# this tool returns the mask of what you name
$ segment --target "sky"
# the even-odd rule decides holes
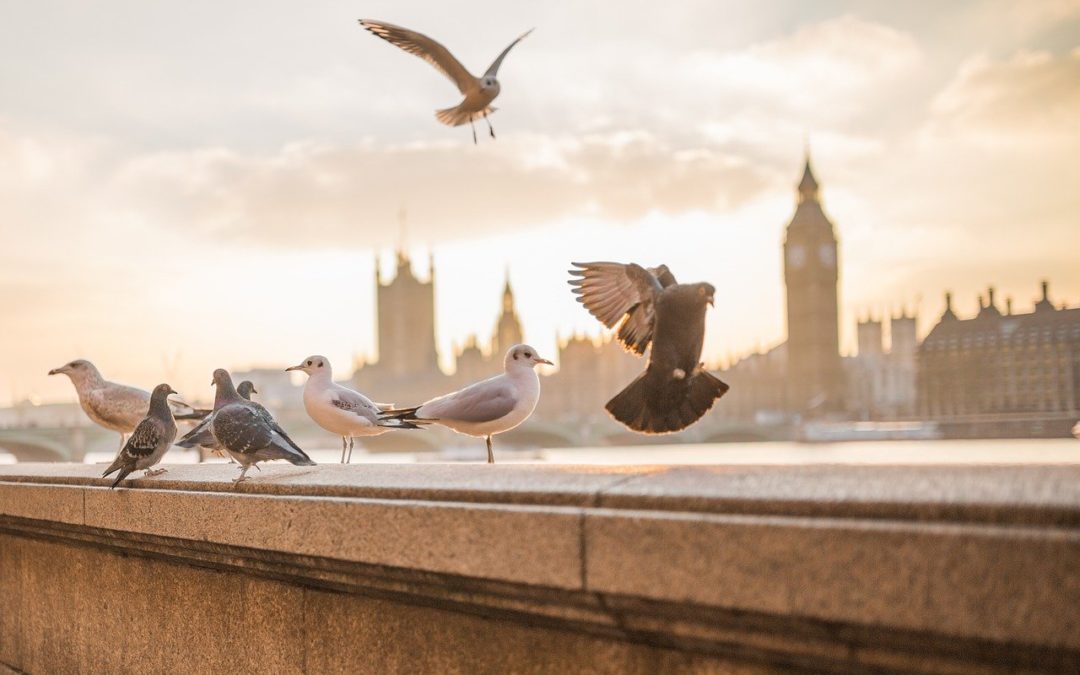
[[[843,350],[852,352],[856,318],[917,309],[924,333],[938,319],[948,289],[961,316],[972,313],[989,284],[1025,312],[1047,278],[1056,303],[1080,303],[1080,0],[889,2],[723,1],[523,3],[491,2],[165,2],[0,3],[0,339],[0,400],[74,401],[70,383],[44,373],[76,357],[93,359],[108,378],[149,387],[165,379],[193,399],[208,397],[213,367],[287,366],[312,353],[326,354],[344,376],[356,358],[375,359],[374,261],[404,244],[424,277],[429,254],[435,259],[438,342],[448,368],[452,347],[476,332],[485,341],[493,331],[505,270],[509,270],[526,336],[544,355],[556,352],[556,335],[599,334],[599,325],[573,300],[565,283],[569,261],[604,259],[668,264],[682,281],[709,280],[719,291],[708,320],[705,357],[718,362],[779,343],[785,334],[781,246],[807,147],[840,243]],[[473,73],[480,73],[512,38],[535,27],[501,65],[494,140],[437,124],[432,113],[459,101],[455,87],[432,67],[361,30],[357,18],[376,18],[413,28],[441,40]]]

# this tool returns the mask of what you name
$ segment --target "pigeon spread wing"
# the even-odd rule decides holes
[[[571,263],[578,268],[569,271],[578,278],[569,280],[578,299],[592,315],[609,328],[619,326],[617,336],[626,349],[640,355],[644,353],[652,338],[655,298],[665,287],[651,271],[633,263],[593,262],[589,263]],[[673,284],[675,278],[662,266],[654,269],[665,271]]]
[[[407,52],[420,57],[453,81],[463,95],[477,86],[476,80],[460,62],[439,42],[423,34],[398,26],[384,22],[362,19],[359,23],[370,32]]]
[[[525,32],[504,49],[490,66],[485,73],[485,77],[495,77],[500,66],[503,60],[510,50],[522,40],[531,33],[533,29]]]

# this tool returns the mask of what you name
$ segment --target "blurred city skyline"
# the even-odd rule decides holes
[[[554,353],[556,335],[599,332],[564,284],[570,260],[608,259],[668,264],[681,280],[708,280],[718,288],[716,310],[710,313],[705,354],[712,362],[784,340],[783,232],[791,216],[807,138],[826,211],[840,236],[841,351],[854,351],[856,317],[917,310],[922,334],[937,320],[949,289],[958,315],[970,316],[990,284],[1020,312],[1030,310],[1047,278],[1058,302],[1080,303],[1080,130],[1080,1],[990,2],[910,10],[887,3],[685,3],[657,15],[650,5],[587,3],[558,7],[370,3],[363,14],[408,26],[439,38],[475,72],[521,30],[538,28],[503,64],[496,140],[473,147],[467,130],[441,127],[433,109],[456,103],[457,93],[436,72],[359,30],[355,6],[335,2],[301,10],[287,4],[139,3],[7,5],[0,19],[24,28],[1,46],[0,160],[0,406],[17,399],[74,400],[70,382],[44,373],[74,358],[91,358],[110,379],[147,386],[166,379],[193,398],[206,398],[212,368],[289,365],[312,353],[325,353],[345,377],[356,355],[375,356],[375,256],[389,269],[401,236],[398,212],[407,210],[406,246],[422,278],[434,253],[437,344],[445,367],[456,344],[492,334],[508,267],[526,339],[546,355]]]

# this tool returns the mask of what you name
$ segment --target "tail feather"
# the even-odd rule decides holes
[[[460,126],[474,120],[480,119],[495,112],[496,108],[489,106],[480,111],[470,112],[462,110],[460,105],[449,108],[437,110],[435,114],[437,120],[442,123],[449,126]]]
[[[194,409],[190,412],[178,414],[174,414],[174,420],[200,420],[208,416],[213,411],[208,409]]]
[[[304,451],[294,444],[277,439],[274,439],[270,447],[276,450],[280,455],[280,457],[295,465],[304,466],[317,465]]]
[[[396,409],[390,409],[382,411],[378,418],[380,422],[391,421],[395,421],[403,425],[410,424],[413,426],[402,426],[402,428],[421,428],[416,425],[424,425],[436,422],[437,420],[433,418],[423,418],[417,417],[417,412],[421,406]],[[390,425],[380,424],[380,426],[392,426]]]
[[[607,403],[606,410],[617,420],[632,430],[647,434],[660,434],[676,432],[686,428],[702,417],[720,397],[728,391],[729,386],[703,369],[698,369],[685,384],[675,381],[657,383],[649,381],[649,371],[645,372]]]

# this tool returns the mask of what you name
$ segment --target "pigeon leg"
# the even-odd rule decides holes
[[[350,436],[349,439],[349,449],[347,463],[351,463],[351,457],[354,445],[354,438]]]
[[[346,459],[347,439],[345,436],[342,436],[342,448],[341,463],[346,463]]]
[[[492,139],[495,139],[496,137],[495,133],[488,117],[487,113],[484,113],[484,119],[487,124],[489,128],[489,132]]]
[[[492,435],[486,436],[487,454],[488,459],[487,460],[488,464],[493,464],[494,460],[492,442]]]
[[[474,120],[470,118],[470,125],[472,129],[472,134],[475,146],[477,143],[477,138],[475,129]]]
[[[158,468],[156,469],[148,469],[144,470],[144,477],[150,477],[159,475],[166,472],[168,470],[165,468]]]
[[[248,466],[242,466],[240,474],[238,477],[233,479],[233,483],[238,483],[246,480],[246,473],[250,467]]]

